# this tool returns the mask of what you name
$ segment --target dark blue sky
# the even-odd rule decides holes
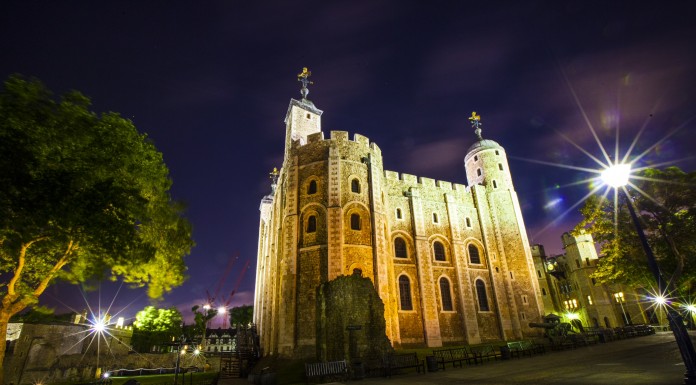
[[[690,0],[637,5],[635,1],[477,1],[273,1],[257,2],[223,1],[190,2],[178,1],[56,1],[6,0],[0,3],[0,78],[16,73],[37,77],[58,94],[74,88],[92,98],[95,111],[118,111],[150,136],[163,155],[174,179],[173,196],[187,204],[197,246],[187,260],[190,278],[159,305],[178,305],[187,317],[193,304],[203,304],[206,289],[213,292],[231,256],[240,255],[220,293],[230,293],[246,259],[252,260],[231,305],[251,303],[253,296],[259,200],[270,191],[268,172],[282,163],[284,132],[283,118],[290,98],[300,98],[296,74],[306,65],[313,73],[309,98],[323,111],[323,131],[342,130],[365,135],[382,148],[386,169],[466,184],[462,158],[475,138],[466,118],[475,110],[483,117],[483,137],[498,141],[507,151],[531,242],[545,244],[548,253],[561,253],[560,234],[570,229],[579,218],[576,210],[548,226],[590,190],[587,183],[557,188],[589,177],[585,173],[528,162],[523,159],[594,168],[592,160],[558,134],[566,135],[598,157],[601,153],[587,126],[589,121],[606,147],[613,148],[617,126],[622,150],[626,149],[641,127],[647,126],[636,147],[641,152],[675,128],[682,128],[641,160],[640,165],[674,162],[686,170],[694,170],[693,148],[696,134],[693,120],[696,110],[696,4]],[[83,308],[79,288],[59,286],[47,290],[45,302]],[[117,310],[134,301],[123,314],[131,316],[148,302],[140,291],[123,288],[113,304]],[[105,285],[101,291],[102,303],[111,302],[114,285]],[[90,294],[93,306],[97,293]]]

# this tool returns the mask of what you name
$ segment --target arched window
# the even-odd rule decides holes
[[[400,208],[397,208],[396,211],[396,218],[398,219],[402,219],[402,212]]]
[[[487,296],[485,283],[481,280],[477,280],[475,285],[476,289],[479,306],[479,311],[489,311],[489,308]]]
[[[307,193],[307,194],[311,195],[312,194],[316,194],[317,192],[317,184],[316,180],[312,180],[312,182],[311,180],[308,186]]]
[[[397,237],[394,241],[394,253],[396,258],[408,258],[407,251],[406,243],[404,239],[399,237]]]
[[[442,243],[436,240],[433,244],[434,259],[437,261],[446,261],[446,258],[445,249]]]
[[[451,295],[449,282],[446,278],[442,277],[439,282],[440,289],[442,302],[442,311],[452,311],[453,307]]]
[[[351,220],[350,218],[351,228],[353,230],[360,230],[361,228],[360,214],[351,214]]]
[[[307,224],[306,232],[308,233],[312,233],[316,232],[316,216],[312,215],[308,217]]]
[[[354,193],[360,193],[360,183],[358,179],[353,179],[351,182],[351,191]]]
[[[399,277],[399,284],[400,298],[401,310],[413,310],[413,304],[412,306],[411,296],[410,281],[408,277],[404,275]]]
[[[472,264],[481,264],[480,253],[479,255],[479,250],[475,245],[471,244],[468,247],[469,256],[471,265]]]

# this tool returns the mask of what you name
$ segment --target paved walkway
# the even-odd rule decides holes
[[[671,332],[661,332],[655,335],[636,338],[558,352],[548,352],[544,355],[501,361],[492,361],[482,365],[466,366],[462,368],[453,368],[449,365],[446,370],[432,373],[418,374],[412,369],[403,374],[394,375],[390,378],[370,378],[358,381],[350,381],[354,384],[365,385],[381,384],[396,385],[492,384],[610,384],[653,385],[682,384],[685,369],[677,346]],[[246,380],[236,379],[221,381],[219,385],[238,385],[249,384]]]

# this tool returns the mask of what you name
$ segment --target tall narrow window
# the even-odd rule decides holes
[[[440,289],[441,293],[442,305],[442,311],[452,311],[453,307],[451,295],[449,282],[446,278],[442,277],[439,282]]]
[[[308,233],[312,233],[316,232],[316,217],[313,215],[312,215],[308,217],[307,224],[307,228],[306,232]]]
[[[400,208],[397,208],[396,211],[396,218],[398,219],[402,219],[402,212]]]
[[[494,179],[492,182],[493,186],[493,188],[497,188],[497,183]]]
[[[470,218],[466,217],[465,222],[466,222],[466,226],[470,228],[471,228],[471,222]]]
[[[317,190],[317,183],[315,180],[311,180],[308,186],[307,194],[316,194]]]
[[[480,168],[479,168],[475,171],[477,172],[477,176],[481,176],[482,173]]]
[[[471,265],[472,264],[481,264],[481,258],[480,260],[479,250],[475,245],[471,244],[468,247],[469,256]]]
[[[438,223],[438,217],[437,213],[433,213],[433,223]]]
[[[351,221],[350,219],[351,225],[351,229],[354,230],[360,230],[361,228],[360,214],[351,214]]]
[[[404,275],[399,277],[399,284],[400,298],[401,310],[413,310],[413,304],[412,306],[411,296],[410,281],[408,277]]]
[[[500,171],[501,170],[502,171],[503,170],[503,166],[500,162],[498,165]]]
[[[351,191],[354,193],[360,193],[360,183],[358,179],[353,179],[351,182]]]
[[[446,261],[446,258],[445,249],[442,243],[436,240],[433,244],[434,257],[436,261]]]
[[[394,249],[395,257],[398,258],[408,258],[407,251],[406,243],[403,238],[397,237],[399,238],[395,238],[394,243]]]
[[[485,283],[481,280],[477,280],[475,285],[476,289],[479,306],[479,311],[489,311],[489,308],[487,296]]]

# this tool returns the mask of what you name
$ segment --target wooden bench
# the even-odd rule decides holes
[[[478,363],[482,363],[484,359],[488,361],[488,360],[492,359],[497,360],[501,358],[501,354],[500,350],[496,347],[491,345],[481,345],[483,346],[472,347],[471,351],[474,355]]]
[[[343,379],[343,378],[348,379],[348,366],[347,361],[343,360],[341,361],[310,363],[305,363],[305,372],[307,379],[308,385],[311,379],[318,378],[320,382],[321,380],[329,376],[332,380],[335,377]]]
[[[508,342],[507,346],[510,352],[510,356],[513,357],[515,356],[519,358],[523,355],[531,356],[532,354],[541,353],[541,354],[545,353],[545,349],[544,345],[535,343],[526,339],[521,341],[516,341]]]
[[[456,367],[459,363],[459,367],[462,367],[464,361],[468,364],[477,364],[478,362],[476,355],[470,351],[467,347],[460,347],[462,348],[443,349],[433,350],[433,354],[438,365],[444,371],[446,363],[452,363],[452,367]]]
[[[419,374],[421,372],[421,368],[423,373],[425,373],[425,363],[423,360],[419,360],[416,353],[405,353],[403,354],[391,354],[386,356],[386,360],[385,364],[386,374],[389,377],[391,377],[393,371],[400,370],[398,369],[416,368]]]

